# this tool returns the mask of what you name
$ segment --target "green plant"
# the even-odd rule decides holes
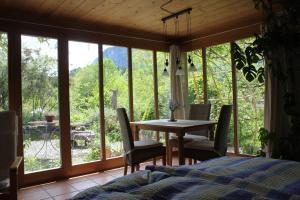
[[[264,82],[264,68],[256,68],[255,65],[261,61],[260,57],[264,58],[266,62],[272,78],[276,78],[281,84],[284,95],[280,97],[284,99],[284,109],[288,116],[290,123],[288,129],[274,134],[279,135],[274,142],[274,146],[272,155],[277,158],[280,158],[300,161],[300,136],[299,132],[300,128],[300,104],[299,87],[300,87],[298,79],[299,75],[300,39],[300,4],[298,0],[276,0],[277,9],[273,9],[272,1],[258,0],[254,0],[255,7],[261,10],[265,15],[263,30],[263,34],[260,36],[256,35],[256,40],[246,48],[244,53],[235,42],[233,45],[233,60],[238,70],[242,70],[245,77],[248,81],[252,81],[257,78],[259,82]]]
[[[260,128],[259,130],[259,134],[258,138],[261,144],[261,148],[258,152],[259,157],[260,156],[264,156],[266,155],[264,151],[265,147],[266,147],[270,144],[269,143],[273,141],[275,136],[267,130],[264,128]]]

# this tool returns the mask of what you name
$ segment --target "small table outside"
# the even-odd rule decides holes
[[[167,152],[169,145],[168,146],[169,137],[169,133],[171,132],[176,134],[178,138],[178,153],[179,165],[183,165],[184,163],[184,154],[183,137],[186,132],[198,131],[199,130],[208,128],[210,131],[210,133],[213,133],[214,127],[217,122],[216,121],[196,120],[178,120],[174,122],[171,122],[167,119],[161,119],[157,120],[151,120],[143,121],[131,122],[131,127],[133,128],[135,141],[139,139],[139,129],[156,131],[165,132],[166,150],[167,159],[167,163],[169,164],[168,151]]]

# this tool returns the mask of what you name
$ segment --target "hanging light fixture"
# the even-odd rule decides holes
[[[191,39],[191,20],[190,11],[189,11],[186,16],[187,30],[187,39]],[[197,70],[193,62],[191,55],[189,53],[188,57],[188,61],[187,59],[189,67],[189,72],[196,72]]]
[[[162,75],[166,77],[167,77],[169,76],[168,69],[169,62],[167,57],[166,52],[164,52],[164,56],[165,60],[164,65],[164,69]],[[167,40],[167,26],[166,21],[163,21],[163,28],[164,34]]]
[[[176,38],[179,34],[179,22],[178,18],[179,16],[184,14],[187,13],[187,37],[188,37],[191,31],[191,20],[190,13],[192,10],[192,8],[187,8],[185,9],[174,13],[169,11],[163,7],[165,6],[171,2],[173,1],[171,0],[161,6],[160,8],[164,11],[165,11],[171,14],[169,16],[162,18],[163,26],[164,33],[167,38],[167,28],[166,21],[171,19],[174,18],[175,18],[175,36]],[[181,56],[179,51],[177,51],[176,60],[176,75],[184,75],[185,73],[181,65],[180,58]],[[168,70],[167,70],[169,62],[165,54],[165,64],[164,68],[163,73],[164,76],[168,76]],[[190,71],[196,71],[195,65],[193,63],[190,54],[189,57],[188,62],[190,66]]]
[[[179,51],[177,51],[176,60],[176,66],[177,70],[176,71],[176,75],[179,75],[180,76],[185,74],[184,71],[181,66],[180,60],[180,56],[181,56]],[[175,21],[175,36],[178,36],[179,34],[179,23],[178,16],[176,16]]]

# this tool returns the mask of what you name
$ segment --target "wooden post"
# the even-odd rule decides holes
[[[99,83],[98,88],[99,86],[99,104],[100,122],[100,137],[101,149],[102,155],[100,155],[102,160],[106,160],[106,146],[105,139],[106,135],[105,126],[105,122],[104,103],[104,73],[103,54],[103,49],[102,44],[98,44],[98,62],[99,68],[98,72],[99,78],[98,76]]]
[[[21,83],[21,34],[13,29],[11,32],[8,32],[8,80],[9,106],[9,110],[15,111],[18,117],[18,127],[17,156],[24,156],[23,145],[23,138],[22,115],[22,97],[21,92],[22,88]],[[19,176],[18,178],[21,184],[23,183],[24,173],[24,161],[22,161],[19,170]]]
[[[132,49],[130,46],[128,49],[128,87],[129,103],[129,113],[130,121],[134,121],[134,114],[133,97],[133,86],[132,69]]]
[[[239,154],[239,147],[238,130],[238,111],[237,94],[237,84],[236,71],[236,67],[233,61],[233,44],[231,41],[230,45],[231,51],[231,60],[232,78],[233,96],[233,110],[234,128],[234,150],[235,154]]]
[[[71,138],[70,119],[70,115],[69,92],[69,65],[68,52],[69,54],[68,47],[68,39],[64,37],[58,39],[58,72],[59,102],[59,109],[60,117],[59,121],[60,123],[61,147],[61,151],[62,169],[64,176],[68,176],[72,165],[71,150]]]
[[[202,48],[202,61],[203,69],[202,67],[203,73],[203,92],[204,98],[203,96],[204,102],[204,104],[207,104],[208,102],[208,91],[207,76],[207,68],[206,53],[206,48]]]
[[[157,51],[153,51],[153,75],[154,91],[154,98],[155,114],[155,118],[158,119],[159,119],[159,111],[158,102],[159,104],[158,99],[158,85],[157,68]],[[159,141],[159,131],[156,131],[156,140]]]

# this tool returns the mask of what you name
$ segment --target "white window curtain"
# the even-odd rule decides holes
[[[264,123],[265,125],[265,129],[269,131],[271,134],[275,134],[276,139],[282,136],[287,135],[290,127],[289,122],[289,118],[284,109],[284,100],[285,102],[284,96],[285,92],[282,83],[269,71],[267,64],[265,69],[266,73],[266,80],[265,103],[265,119]],[[277,157],[280,153],[280,145],[277,140],[277,142],[268,144],[267,157]]]
[[[179,47],[175,45],[171,45],[170,48],[170,70],[171,92],[171,99],[173,102],[177,102],[180,106],[180,108],[176,109],[174,113],[176,119],[187,119],[188,117],[188,107],[187,103],[188,93],[188,87],[187,68],[186,53],[181,52]],[[176,75],[177,68],[176,63],[176,59],[179,54],[180,64],[181,66],[184,71],[184,75],[180,76]]]

